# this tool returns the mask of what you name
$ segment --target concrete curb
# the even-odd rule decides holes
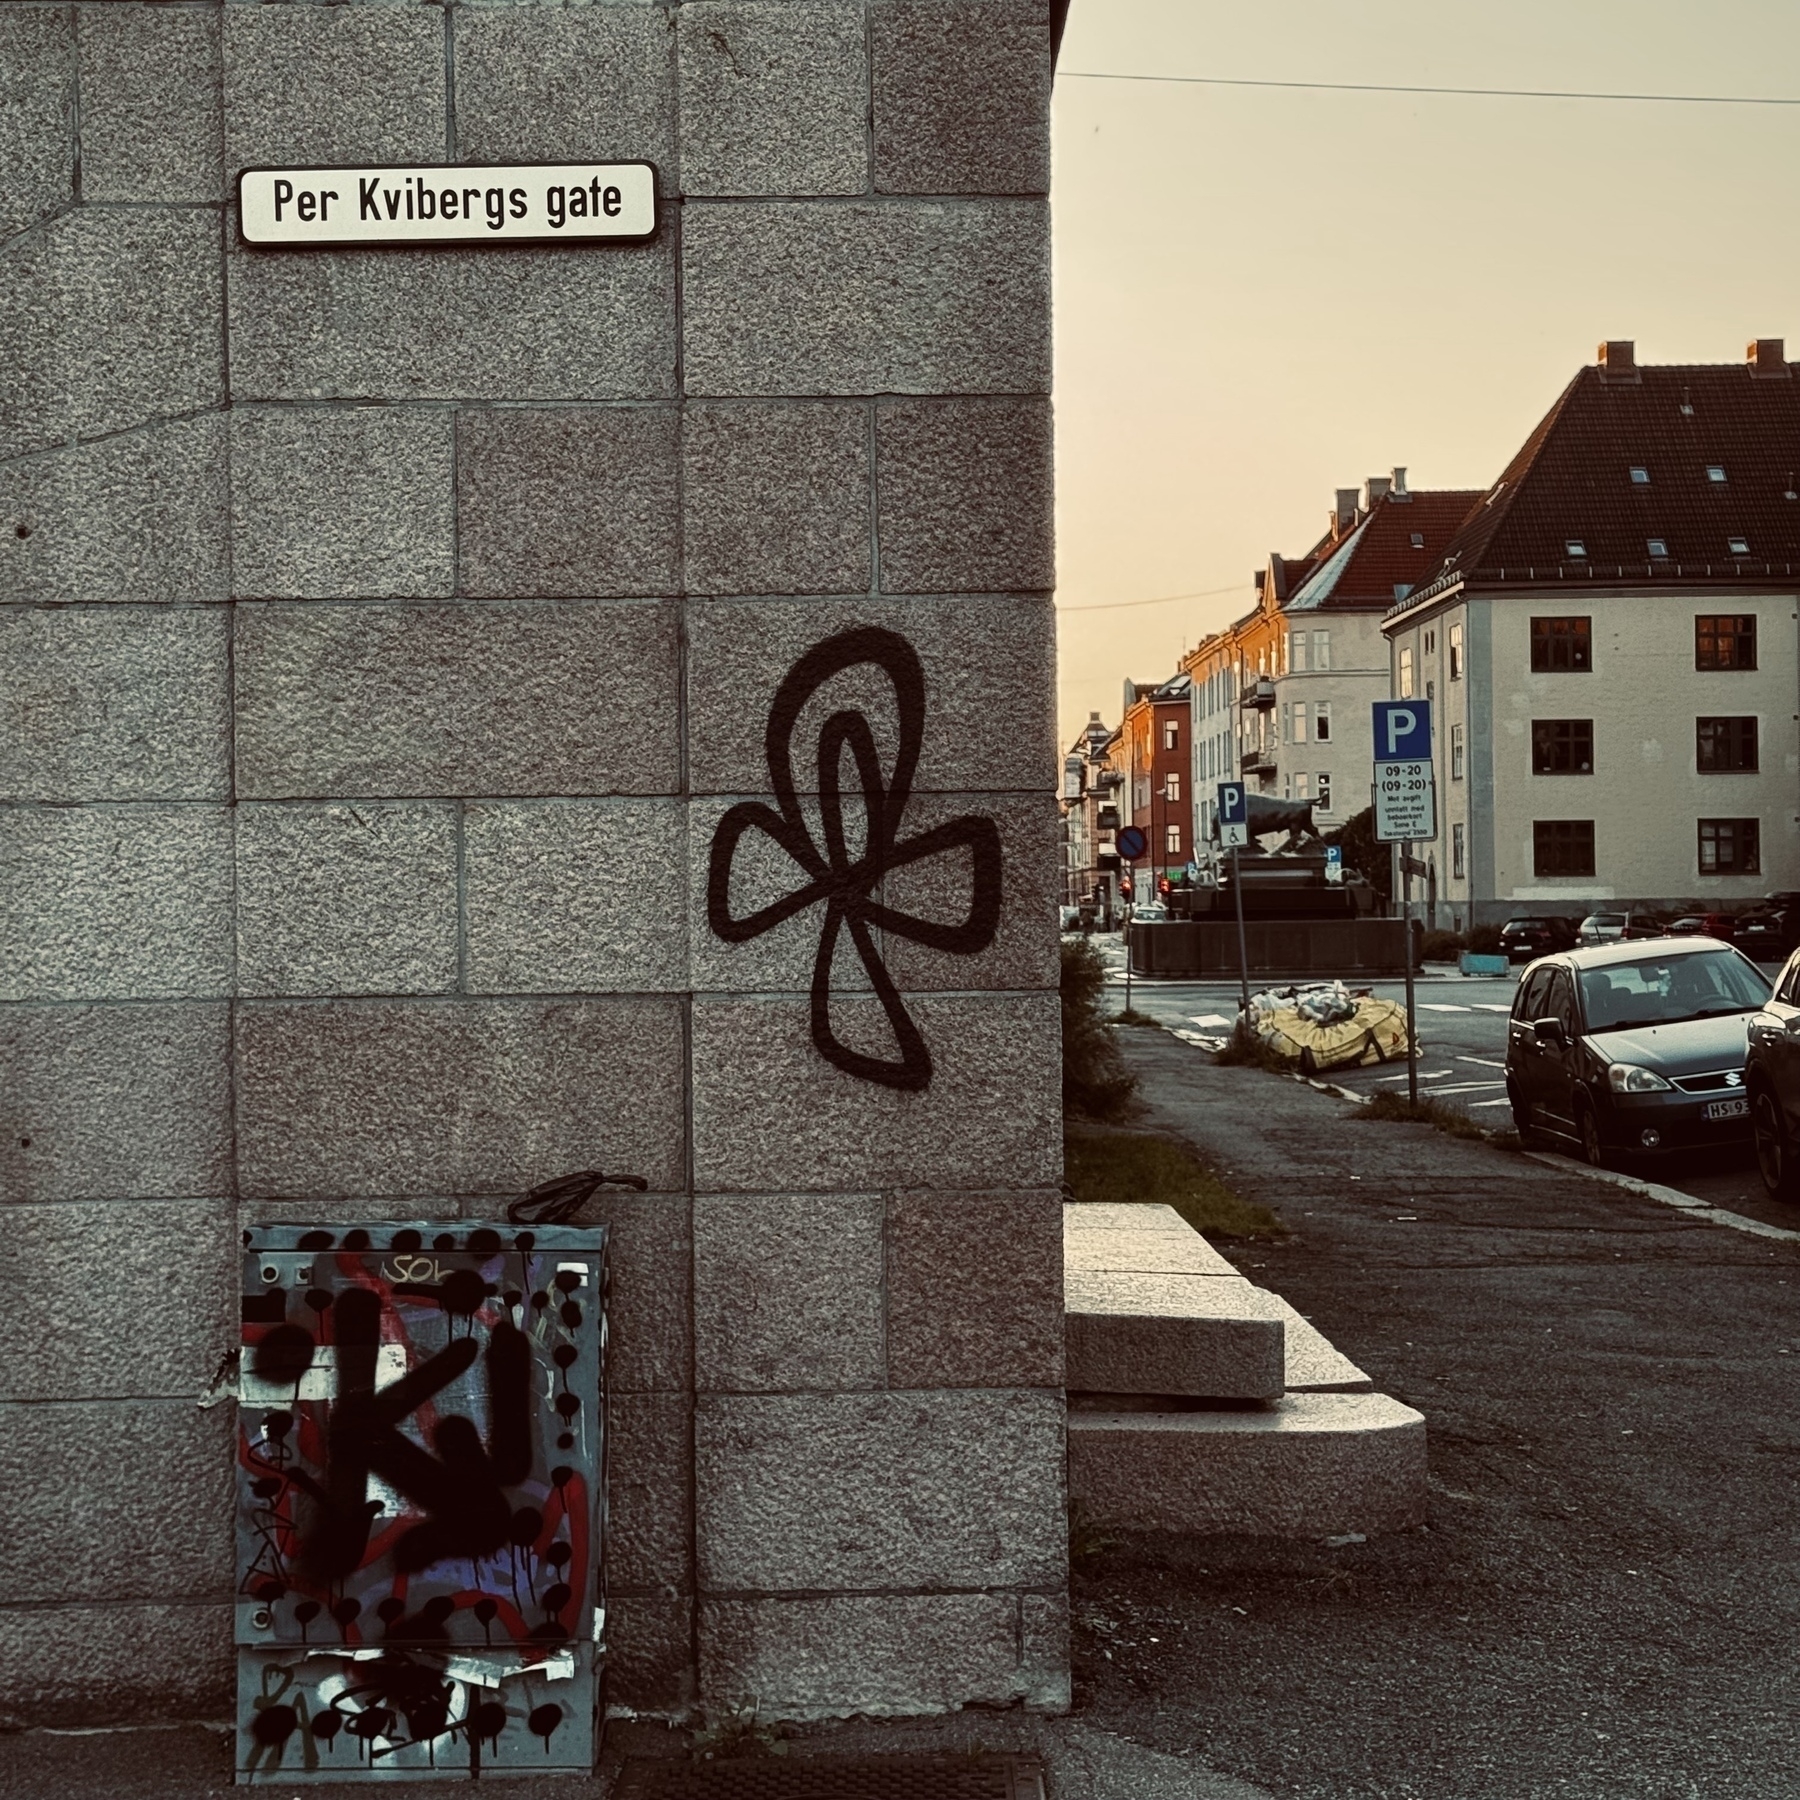
[[[1554,1153],[1527,1150],[1522,1154],[1546,1166],[1575,1173],[1617,1186],[1662,1204],[1670,1206],[1703,1220],[1754,1235],[1778,1240],[1800,1242],[1800,1231],[1777,1227],[1725,1209],[1714,1207],[1697,1197],[1679,1190],[1616,1171],[1597,1168],[1573,1158]]]

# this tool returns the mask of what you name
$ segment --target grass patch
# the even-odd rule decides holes
[[[1450,1137],[1488,1141],[1493,1135],[1458,1109],[1428,1098],[1413,1102],[1398,1092],[1382,1089],[1359,1111],[1362,1118],[1380,1121],[1414,1122],[1427,1124]]]
[[[1280,1074],[1295,1074],[1299,1064],[1282,1056],[1251,1032],[1240,1026],[1234,1028],[1225,1046],[1214,1055],[1215,1063],[1220,1065],[1253,1067]]]
[[[1114,1015],[1113,1023],[1134,1027],[1153,1027],[1160,1028],[1160,1023],[1157,1019],[1134,1008],[1127,1007]]]
[[[1092,1203],[1159,1203],[1169,1205],[1193,1228],[1211,1237],[1251,1239],[1284,1236],[1287,1229],[1271,1209],[1242,1199],[1182,1145],[1169,1139],[1141,1133],[1065,1132],[1065,1184],[1073,1200]]]

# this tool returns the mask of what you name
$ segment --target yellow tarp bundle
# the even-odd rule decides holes
[[[1347,1066],[1366,1066],[1408,1056],[1405,1007],[1395,1001],[1366,996],[1358,998],[1354,1016],[1329,1024],[1316,1023],[1291,1006],[1252,1011],[1251,1028],[1262,1042],[1285,1059],[1295,1062],[1305,1074]]]

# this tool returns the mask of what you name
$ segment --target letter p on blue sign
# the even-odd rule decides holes
[[[1374,757],[1375,761],[1429,761],[1432,755],[1430,715],[1430,701],[1417,699],[1373,702]]]

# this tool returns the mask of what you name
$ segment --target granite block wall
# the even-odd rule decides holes
[[[1067,1702],[1057,1070],[1046,7],[1038,0],[697,0],[687,4],[18,4],[1,8],[0,377],[0,1580],[0,1723],[103,1724],[224,1714],[231,1675],[228,1441],[235,1231],[249,1219],[494,1214],[523,1187],[575,1167],[627,1168],[650,1185],[589,1203],[613,1227],[612,1698],[669,1714],[755,1698],[764,1717]],[[865,1058],[897,1054],[886,979],[932,1064],[923,1089],[869,1080],[823,1055],[811,997],[823,901],[740,943],[715,932],[706,894],[721,820],[742,802],[777,803],[765,732],[776,689],[813,645],[867,626],[904,638],[924,673],[916,769],[895,802],[897,837],[988,819],[1001,847],[997,926],[971,954],[873,925],[864,957],[845,932],[830,966],[829,1030]],[[246,164],[651,159],[662,222],[645,245],[312,252],[249,250],[236,240],[232,192]],[[816,845],[839,804],[858,855],[879,835],[850,755],[822,777],[817,746],[830,709],[860,712],[888,784],[908,733],[895,688],[868,663],[835,675],[793,723],[796,807]],[[897,914],[950,925],[970,911],[976,864],[956,847],[889,870],[871,897]],[[788,852],[750,831],[728,869],[726,904],[740,918],[805,883]]]

